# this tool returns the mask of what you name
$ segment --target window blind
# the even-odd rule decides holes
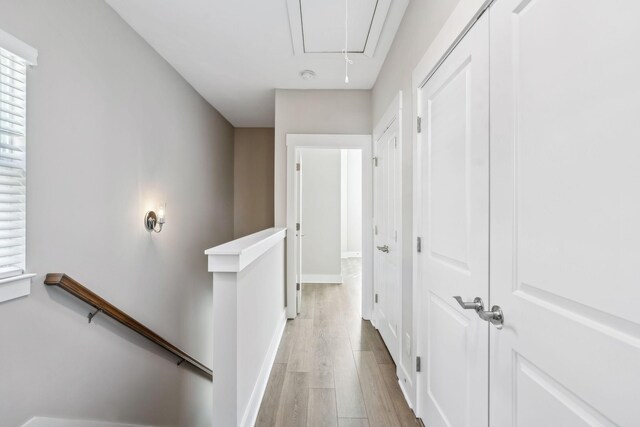
[[[26,137],[26,84],[27,62],[23,59],[0,47],[0,279],[22,274],[25,269],[25,243],[26,225],[25,221],[26,183],[26,163],[25,159]]]

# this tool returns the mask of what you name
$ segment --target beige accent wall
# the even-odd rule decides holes
[[[212,280],[203,251],[233,238],[233,127],[209,104],[102,0],[0,0],[0,27],[39,50],[38,66],[28,72],[27,269],[38,274],[32,281],[32,295],[0,304],[0,426],[19,426],[34,415],[161,426],[211,426],[212,382],[185,366],[177,367],[173,356],[101,314],[88,325],[90,307],[58,289],[42,286],[47,272],[65,272],[209,366],[212,362]],[[163,201],[167,202],[167,222],[161,234],[149,234],[143,227],[143,213]]]
[[[286,226],[286,159],[287,155],[286,144],[286,135],[290,133],[309,134],[371,134],[372,130],[371,113],[371,92],[367,90],[276,90],[275,144],[274,163],[274,197],[275,225],[280,226]]]
[[[402,174],[403,250],[402,263],[403,290],[402,305],[402,338],[405,343],[408,333],[412,343],[416,342],[413,332],[413,286],[412,282],[414,241],[412,228],[413,224],[413,178],[413,145],[412,138],[416,124],[416,119],[412,110],[415,95],[412,90],[412,73],[460,0],[411,0],[372,91],[372,123],[376,126],[399,91],[403,91],[402,150],[403,165]],[[414,361],[417,353],[412,345],[411,354],[407,354],[403,344],[401,362],[401,367],[409,374],[412,384],[405,383],[410,395],[410,400],[415,400]]]
[[[234,136],[234,237],[238,238],[274,226],[274,132],[274,128],[236,128]]]

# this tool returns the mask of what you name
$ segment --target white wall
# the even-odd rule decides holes
[[[402,134],[404,135],[402,145],[402,188],[403,236],[402,265],[403,287],[402,310],[402,338],[409,334],[411,341],[415,342],[413,330],[413,296],[412,287],[413,253],[415,246],[412,227],[413,197],[412,193],[413,153],[412,137],[416,124],[412,109],[414,102],[414,92],[412,88],[412,72],[434,40],[449,16],[460,0],[412,0],[407,8],[402,22],[376,82],[372,90],[372,121],[375,127],[398,92],[403,90],[403,113]],[[411,354],[407,354],[403,345],[401,361],[401,367],[408,378],[406,383],[402,377],[400,382],[405,386],[411,400],[415,400],[415,346],[412,345]]]
[[[30,296],[0,304],[0,426],[17,426],[36,415],[151,425],[211,426],[212,382],[185,367],[176,367],[176,358],[100,314],[92,324],[87,324],[88,306],[56,288],[45,288],[42,283],[46,272],[65,272],[208,365],[212,364],[212,287],[203,250],[233,237],[233,128],[101,0],[0,0],[0,27],[39,50],[38,66],[28,74],[28,140],[27,257],[28,270],[37,273]],[[167,222],[161,234],[150,234],[143,229],[144,211],[164,200],[167,204]]]
[[[274,172],[274,196],[275,226],[286,226],[286,134],[368,134],[372,133],[371,108],[371,92],[366,90],[280,90],[276,91],[276,100]]]
[[[343,258],[350,257],[360,257],[362,250],[362,154],[360,150],[342,150],[341,157],[341,169],[342,173],[341,184],[341,209],[342,213],[341,218],[341,250]]]
[[[341,282],[341,149],[300,149],[302,172],[302,232],[304,236],[302,240],[302,281],[308,283]]]

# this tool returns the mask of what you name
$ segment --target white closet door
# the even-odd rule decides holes
[[[491,303],[502,306],[506,323],[501,331],[490,326],[491,426],[640,426],[640,75],[640,3],[636,0],[497,0],[490,10],[491,29]]]
[[[374,169],[374,211],[376,229],[374,239],[375,248],[374,253],[374,290],[375,294],[374,307],[376,325],[395,363],[399,363],[398,357],[400,352],[399,335],[399,319],[400,313],[398,308],[401,296],[400,270],[401,260],[401,250],[397,243],[397,208],[401,202],[398,187],[400,169],[398,152],[399,148],[397,143],[398,129],[397,123],[394,123],[380,138],[375,144],[376,165]]]
[[[488,17],[484,14],[420,91],[420,101],[422,122],[421,145],[422,230],[424,242],[420,257],[423,321],[421,326],[423,346],[419,412],[426,426],[482,426],[488,423],[488,323],[480,319],[474,310],[463,310],[452,297],[461,296],[466,302],[480,296],[487,305],[489,297],[489,197],[489,36]]]

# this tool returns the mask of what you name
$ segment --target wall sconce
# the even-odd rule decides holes
[[[165,224],[166,206],[166,202],[157,208],[157,212],[149,211],[145,214],[144,221],[145,227],[148,232],[154,231],[157,233],[161,232],[164,222]]]

